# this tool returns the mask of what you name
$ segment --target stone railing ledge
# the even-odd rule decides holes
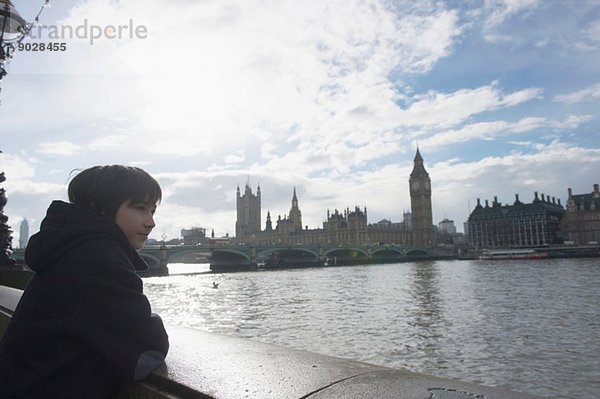
[[[144,385],[173,394],[178,398],[258,398],[313,399],[336,398],[452,399],[533,399],[535,396],[489,387],[440,378],[422,374],[364,363],[268,344],[246,339],[220,335],[198,330],[174,326],[167,326],[171,344],[165,367],[155,372]]]

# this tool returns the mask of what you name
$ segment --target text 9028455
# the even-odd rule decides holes
[[[66,51],[67,47],[67,44],[63,42],[62,43],[56,42],[46,42],[48,43],[42,42],[38,43],[37,41],[32,43],[18,43],[17,48],[18,51]]]

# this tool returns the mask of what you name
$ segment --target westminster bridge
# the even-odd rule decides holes
[[[429,259],[452,258],[453,253],[434,247],[423,247],[392,245],[376,245],[354,246],[330,245],[241,245],[147,245],[138,252],[149,266],[148,275],[168,275],[168,263],[202,263],[193,259],[209,259],[212,272],[230,271],[255,270],[259,268],[280,268],[326,266],[379,263],[390,263]],[[25,264],[24,250],[18,249],[13,252],[12,257],[16,259],[18,263]]]

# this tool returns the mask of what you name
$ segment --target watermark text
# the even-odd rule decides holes
[[[50,40],[68,40],[81,39],[88,40],[91,46],[96,42],[103,39],[113,40],[128,39],[146,39],[148,36],[148,28],[144,25],[136,25],[131,18],[127,24],[113,25],[102,25],[90,24],[88,20],[84,19],[82,24],[76,26],[68,25],[35,25],[29,32],[29,37],[33,39]]]

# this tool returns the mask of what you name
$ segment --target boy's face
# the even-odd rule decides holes
[[[140,203],[134,203],[130,201],[125,201],[118,209],[115,217],[115,221],[123,231],[131,246],[136,250],[141,249],[155,225],[153,217],[156,210],[156,204]]]

